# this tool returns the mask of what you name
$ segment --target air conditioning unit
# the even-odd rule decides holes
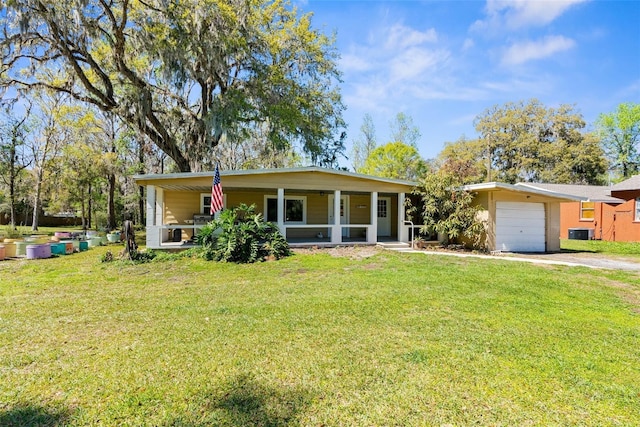
[[[595,229],[589,228],[569,228],[568,231],[568,238],[571,240],[593,240],[595,237]]]

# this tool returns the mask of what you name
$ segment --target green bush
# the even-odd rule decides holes
[[[478,214],[481,210],[480,206],[474,204],[474,195],[470,192],[464,190],[458,177],[444,172],[439,172],[425,175],[415,187],[412,194],[420,199],[420,206],[409,206],[408,214],[420,216],[423,221],[424,226],[420,231],[426,233],[437,232],[442,238],[442,244],[447,246],[454,242],[461,243],[474,249],[484,250],[486,246],[484,241],[485,225],[479,218]]]
[[[251,263],[271,257],[278,259],[291,255],[290,247],[276,225],[272,223],[264,221],[262,214],[255,212],[255,205],[242,204],[238,207],[222,211],[219,217],[202,228],[197,237],[197,242],[203,247],[205,259],[241,263]]]

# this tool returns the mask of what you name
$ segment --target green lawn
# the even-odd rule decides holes
[[[135,265],[118,262],[101,264],[98,259],[108,248],[97,248],[81,254],[45,260],[0,262],[0,425],[121,426],[301,426],[544,425],[623,426],[640,425],[640,276],[633,273],[416,254],[346,252],[353,256],[333,256],[327,251],[299,254],[281,261],[249,265],[218,264],[194,258]]]
[[[563,251],[574,252],[582,252],[606,254],[621,255],[627,255],[640,256],[640,242],[618,242],[595,240],[571,240],[563,239],[561,242],[561,247]]]

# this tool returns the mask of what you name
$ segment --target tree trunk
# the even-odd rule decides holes
[[[41,196],[41,190],[42,186],[43,172],[42,168],[40,168],[37,173],[36,188],[34,202],[33,212],[32,227],[32,231],[38,231],[38,220],[41,201],[40,202]]]
[[[138,224],[145,225],[145,212],[146,214],[145,207],[146,209],[145,202],[145,192],[143,186],[139,186],[138,208],[139,210],[139,220]],[[144,160],[144,147],[143,143],[138,143],[138,161],[140,166],[139,173],[143,174],[145,173]]]
[[[107,220],[108,224],[107,225],[110,230],[116,229],[115,200],[114,202],[115,193],[116,179],[115,174],[109,174],[108,179],[108,206],[107,210],[108,210],[107,214],[108,218]]]
[[[91,229],[92,225],[92,185],[90,184],[88,185],[87,200],[87,209],[85,212],[85,199],[86,198],[82,197],[82,226],[83,230]]]
[[[15,220],[16,216],[15,207],[15,180],[13,176],[11,176],[10,180],[10,224],[12,229],[15,229],[16,222]]]
[[[10,180],[9,184],[10,196],[10,224],[13,230],[15,227],[16,223],[15,200],[15,193],[16,169],[15,165],[16,157],[16,153],[15,146],[12,145],[10,149]]]
[[[85,230],[87,229],[87,223],[86,204],[84,198],[83,198],[81,202],[81,207],[82,225],[82,229]]]

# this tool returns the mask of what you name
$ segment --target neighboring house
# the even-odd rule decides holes
[[[221,182],[223,190],[225,207],[233,207],[242,204],[256,204],[256,211],[262,213],[266,220],[276,223],[291,245],[328,245],[362,243],[374,244],[381,240],[408,241],[409,229],[404,223],[405,215],[405,196],[413,190],[414,182],[361,175],[347,172],[313,167],[306,168],[221,171]],[[168,248],[192,239],[197,230],[211,219],[209,209],[213,172],[202,172],[135,176],[136,183],[146,187],[147,248]]]
[[[221,177],[225,207],[234,207],[242,203],[256,205],[256,210],[264,215],[265,219],[275,223],[292,246],[301,245],[375,244],[380,241],[409,242],[411,237],[410,226],[405,221],[405,200],[414,188],[414,182],[383,178],[315,167],[306,168],[221,171]],[[579,199],[549,191],[498,183],[467,185],[467,189],[477,192],[477,202],[485,208],[484,218],[488,223],[487,244],[490,250],[543,252],[559,250],[559,224],[560,202]],[[209,207],[213,172],[136,175],[137,184],[146,187],[147,248],[174,248],[190,240],[210,218]]]
[[[640,241],[640,175],[636,175],[615,185],[610,188],[611,196],[624,200],[624,203],[618,206],[614,220],[614,238],[611,240],[620,241],[632,241],[636,242]]]
[[[527,185],[584,197],[585,201],[563,204],[561,208],[561,238],[569,238],[570,231],[584,228],[590,231],[589,237],[594,239],[610,241],[640,241],[640,174],[612,186],[592,186],[545,184],[525,184]]]
[[[518,184],[513,185],[502,183],[490,182],[465,186],[465,190],[477,192],[476,201],[484,210],[484,219],[487,223],[487,247],[493,251],[516,252],[555,252],[560,250],[560,212],[562,202],[581,200],[579,197]]]
[[[561,222],[560,237],[564,239],[580,237],[575,230],[586,229],[588,238],[602,240],[614,240],[619,239],[620,230],[616,231],[616,225],[621,228],[625,212],[628,208],[624,206],[625,200],[610,195],[612,186],[598,186],[559,184],[526,183],[521,185],[582,197],[584,200],[561,204]]]

